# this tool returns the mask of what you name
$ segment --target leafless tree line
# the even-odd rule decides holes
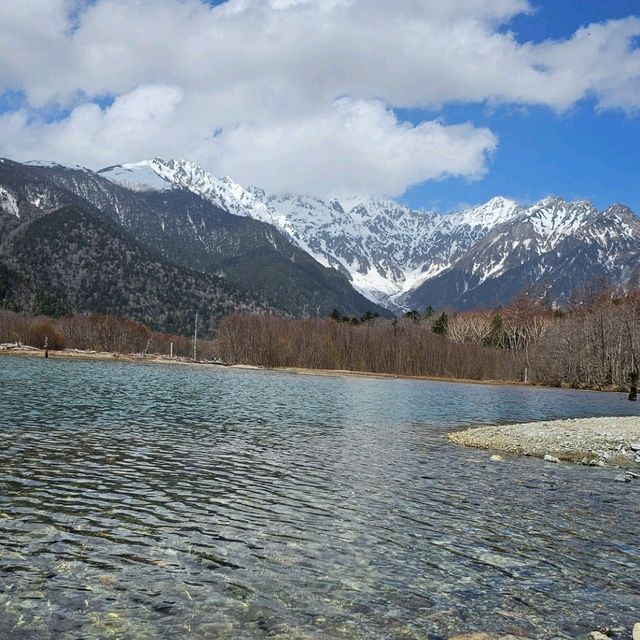
[[[600,389],[626,389],[632,373],[638,371],[637,350],[640,343],[640,292],[635,291],[622,295],[615,295],[606,289],[595,295],[584,299],[573,305],[565,316],[547,323],[540,338],[534,343],[530,351],[531,364],[536,380],[546,384],[559,384]]]
[[[637,350],[640,343],[640,291],[633,291],[622,294],[603,288],[595,292],[576,294],[565,310],[553,309],[533,295],[521,295],[508,307],[490,311],[474,311],[427,317],[412,312],[402,319],[388,320],[379,318],[359,323],[311,319],[298,320],[273,316],[232,315],[224,318],[217,329],[216,348],[218,354],[228,362],[274,367],[292,367],[347,370],[487,380],[524,381],[547,385],[602,389],[627,389],[630,374],[638,369]]]
[[[220,356],[228,362],[269,367],[285,367],[361,371],[392,374],[474,379],[512,380],[517,378],[521,369],[520,354],[486,347],[480,344],[469,343],[461,344],[434,333],[423,324],[409,319],[383,320],[356,325],[332,320],[310,319],[293,319],[270,315],[231,315],[222,320],[217,331],[216,348]]]
[[[554,310],[534,295],[522,295],[507,307],[494,310],[422,315],[414,312],[393,320],[368,315],[360,319],[296,319],[274,315],[247,314],[226,316],[221,320],[212,339],[198,340],[198,357],[205,360],[219,358],[233,364],[248,364],[269,367],[294,367],[480,380],[523,381],[547,385],[602,389],[627,389],[631,373],[638,371],[638,350],[640,343],[640,291],[621,293],[603,288],[594,292],[576,294],[564,310]],[[154,332],[142,324],[125,318],[92,314],[54,319],[43,316],[31,317],[0,309],[0,342],[17,342],[42,348],[46,338],[50,349],[73,348],[106,352],[162,354],[190,358],[194,352],[192,338]]]
[[[576,293],[564,310],[553,310],[532,296],[522,295],[506,308],[489,312],[474,312],[455,314],[449,319],[446,333],[449,339],[460,344],[483,344],[496,348],[520,353],[530,381],[543,384],[602,389],[625,389],[628,385],[631,373],[638,370],[637,351],[640,340],[640,291],[634,290],[620,293],[608,288],[601,288],[595,291]]]

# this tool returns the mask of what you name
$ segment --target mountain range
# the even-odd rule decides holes
[[[624,286],[637,280],[640,251],[640,219],[628,208],[617,203],[600,212],[589,202],[550,197],[527,207],[499,196],[482,205],[445,214],[408,208],[394,201],[376,198],[343,197],[324,200],[299,195],[270,196],[257,187],[244,188],[229,178],[216,178],[193,163],[183,160],[155,160],[117,166],[102,170],[99,174],[132,189],[187,190],[232,213],[262,221],[279,229],[295,244],[319,262],[344,274],[358,291],[370,299],[392,310],[423,309],[427,307],[466,309],[508,304],[520,291],[533,287],[544,288],[549,299],[559,304],[566,302],[573,291],[598,280]]]
[[[48,163],[19,163],[0,159],[0,285],[5,305],[34,313],[46,311],[38,306],[37,300],[56,298],[59,307],[75,312],[97,311],[128,316],[143,321],[155,328],[185,333],[193,329],[194,312],[198,311],[205,330],[227,312],[252,310],[297,315],[326,316],[335,308],[346,314],[360,315],[368,311],[390,314],[353,289],[346,276],[321,264],[289,240],[279,229],[260,221],[234,215],[186,189],[151,190],[126,188],[98,173],[79,167]]]
[[[231,311],[279,312],[297,316],[326,316],[335,308],[346,314],[360,315],[369,310],[385,315],[410,309],[441,308],[466,309],[506,304],[525,288],[539,287],[551,301],[561,304],[577,289],[597,279],[624,287],[639,283],[640,221],[630,209],[618,204],[599,212],[590,202],[547,198],[527,207],[499,196],[480,206],[445,214],[413,209],[391,200],[359,197],[318,198],[288,194],[275,196],[255,187],[243,187],[228,177],[217,178],[190,161],[157,159],[117,165],[94,172],[83,167],[49,162],[21,163],[0,159],[0,296],[7,305],[37,313],[42,302],[75,312],[96,311],[128,315],[162,329],[188,333],[196,309],[211,328],[220,316]]]

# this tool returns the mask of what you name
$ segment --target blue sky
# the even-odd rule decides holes
[[[415,207],[447,211],[502,195],[528,204],[548,195],[592,200],[600,209],[619,201],[640,212],[639,144],[640,140],[640,0],[295,0],[27,0],[0,3],[0,155],[18,160],[43,159],[77,163],[94,168],[155,157],[186,157],[216,175],[229,175],[243,185],[258,185],[273,193],[291,192],[323,197],[346,194],[395,197]]]
[[[409,189],[402,200],[412,206],[448,210],[464,205],[484,202],[496,195],[503,195],[524,203],[536,201],[548,195],[558,195],[568,199],[585,199],[593,201],[599,209],[619,202],[631,207],[636,213],[640,213],[640,117],[613,111],[597,113],[592,102],[587,100],[561,115],[545,107],[498,107],[493,109],[482,106],[446,107],[439,115],[449,122],[457,122],[469,119],[478,124],[490,127],[499,139],[498,148],[489,164],[486,176],[478,180],[459,178],[428,182]],[[425,113],[402,113],[409,121],[416,122],[425,117]]]
[[[496,195],[510,197],[522,202],[534,202],[547,195],[558,195],[568,199],[589,199],[600,209],[617,202],[625,204],[640,215],[640,112],[626,113],[621,110],[598,111],[593,99],[584,99],[564,113],[540,106],[504,106],[490,107],[483,105],[447,106],[437,112],[415,111],[402,111],[401,116],[414,123],[431,116],[442,117],[448,122],[472,121],[477,125],[487,126],[499,137],[499,145],[489,165],[487,175],[479,180],[449,179],[438,182],[428,182],[409,189],[402,200],[412,206],[449,210],[466,203],[481,203]],[[640,14],[639,0],[535,0],[535,14],[518,16],[509,23],[507,28],[514,31],[520,42],[567,38],[583,25]]]

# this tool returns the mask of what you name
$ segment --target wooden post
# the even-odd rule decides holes
[[[170,345],[170,359],[173,359],[173,342],[171,342]]]
[[[44,357],[47,358],[48,358],[48,336],[45,336],[44,345]]]
[[[628,398],[631,401],[637,401],[637,382],[639,377],[638,372],[635,370],[629,374],[630,384],[630,392]]]
[[[196,312],[195,319],[194,339],[193,346],[193,360],[197,362],[197,345],[198,323],[198,312]]]

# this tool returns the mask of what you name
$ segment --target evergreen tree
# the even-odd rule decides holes
[[[420,315],[416,310],[407,311],[404,315],[405,318],[413,320],[415,323],[419,323]]]
[[[490,331],[484,341],[484,345],[488,347],[497,348],[502,347],[504,343],[504,330],[503,321],[500,315],[496,313],[492,318],[491,323]]]
[[[364,323],[372,322],[375,319],[380,317],[380,314],[376,312],[372,312],[371,310],[367,310],[363,316],[361,318],[361,322]]]
[[[66,315],[69,315],[70,311],[58,298],[44,291],[37,291],[35,298],[35,313],[38,314],[56,318]]]
[[[448,316],[446,312],[442,312],[442,314],[436,318],[432,324],[432,331],[436,334],[441,335],[445,335],[447,331],[448,325]]]

